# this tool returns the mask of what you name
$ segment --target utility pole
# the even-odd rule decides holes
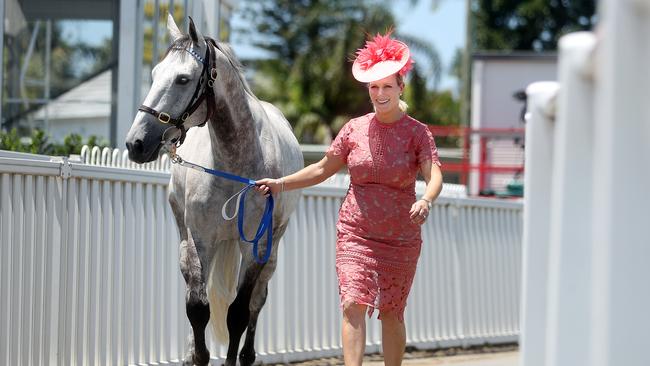
[[[471,8],[472,4],[472,0],[466,0],[466,31],[465,48],[462,61],[462,82],[463,84],[461,92],[461,122],[461,126],[466,127],[470,127],[471,123],[470,119],[471,93],[471,66],[472,44],[472,12]]]

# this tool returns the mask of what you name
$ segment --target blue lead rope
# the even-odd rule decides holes
[[[246,187],[240,194],[238,214],[238,227],[240,236],[243,241],[253,244],[253,255],[258,263],[263,264],[267,262],[270,256],[272,247],[272,220],[274,205],[274,201],[271,193],[267,197],[264,212],[256,233],[254,238],[250,240],[246,238],[243,229],[245,206],[245,198],[248,191],[256,185],[253,181],[253,184]],[[260,260],[258,256],[258,244],[259,240],[263,235],[266,230],[267,236],[267,241],[266,250],[263,258]]]
[[[250,186],[255,186],[255,181],[250,179],[235,175],[225,172],[202,167],[196,165],[185,161],[181,160],[182,163],[178,163],[181,165],[190,167],[195,166],[201,169],[196,169],[220,177],[231,180],[240,182],[246,184]]]
[[[248,185],[239,192],[226,201],[222,209],[222,214],[225,220],[229,220],[238,215],[238,229],[240,237],[243,241],[253,244],[252,252],[255,259],[259,264],[263,264],[267,262],[270,256],[272,247],[272,223],[274,204],[274,200],[270,192],[267,197],[265,207],[262,218],[253,239],[247,239],[243,231],[245,206],[245,197],[249,190],[256,185],[254,180],[217,170],[207,168],[185,161],[173,151],[170,152],[172,162],[187,167],[226,179],[235,181]],[[237,197],[237,209],[232,217],[228,217],[224,212],[228,203],[233,197]],[[258,253],[258,245],[260,238],[267,232],[267,241],[266,250],[264,256],[260,259]]]

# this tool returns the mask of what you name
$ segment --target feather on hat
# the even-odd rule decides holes
[[[411,69],[413,63],[408,46],[402,42],[390,38],[391,32],[389,32],[385,35],[378,34],[371,40],[366,41],[364,48],[357,50],[356,55],[352,68],[353,75],[355,79],[361,82],[370,82],[380,80],[393,74],[398,73],[403,76]]]

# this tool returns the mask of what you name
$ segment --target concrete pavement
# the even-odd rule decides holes
[[[481,354],[473,354],[452,356],[405,359],[402,364],[406,366],[428,366],[432,365],[439,366],[519,366],[518,359],[519,355],[517,351],[511,351],[509,352],[504,352]],[[383,361],[372,361],[370,362],[364,362],[364,366],[383,366]]]
[[[468,348],[451,348],[427,350],[421,350],[410,347],[407,347],[407,351],[404,356],[404,360],[402,364],[406,366],[427,366],[431,365],[440,366],[519,366],[519,352],[517,344],[501,344],[499,345],[479,345]],[[343,365],[343,360],[341,356],[335,357],[323,358],[291,363],[288,365],[295,366],[338,366]],[[363,366],[384,366],[382,354],[371,354],[364,356]],[[270,364],[270,366],[288,366],[285,364]]]

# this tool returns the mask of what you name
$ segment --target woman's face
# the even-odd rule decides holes
[[[369,95],[372,103],[377,113],[382,113],[391,112],[399,108],[399,98],[404,86],[398,84],[396,75],[392,75],[379,80],[368,83]]]

